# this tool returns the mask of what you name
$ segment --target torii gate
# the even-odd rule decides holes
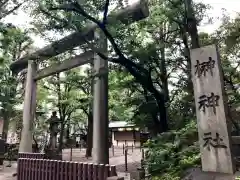
[[[93,68],[96,73],[103,69],[105,74],[95,78],[93,87],[94,91],[93,98],[93,161],[96,163],[109,164],[108,135],[108,121],[109,123],[108,114],[108,62],[100,58],[97,54],[92,51],[88,51],[72,58],[64,61],[60,64],[47,67],[37,71],[37,61],[43,61],[72,49],[83,44],[88,40],[93,40],[96,36],[97,25],[92,23],[87,26],[80,32],[75,32],[29,55],[27,55],[13,62],[10,66],[11,70],[15,73],[18,73],[27,67],[27,75],[26,79],[24,103],[23,116],[23,125],[19,150],[19,152],[32,152],[32,129],[32,124],[34,119],[36,107],[36,97],[37,81],[41,79],[52,75],[56,73],[63,72],[82,65],[93,62]],[[149,11],[147,3],[145,0],[140,0],[132,5],[127,7],[112,15],[108,15],[108,24],[114,24],[118,20],[127,25],[131,23],[145,18],[149,16]],[[104,54],[107,53],[107,41],[106,37],[99,38],[100,48]]]

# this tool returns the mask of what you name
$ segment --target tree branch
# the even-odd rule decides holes
[[[69,12],[75,12],[83,16],[87,19],[88,19],[93,22],[97,24],[98,25],[102,23],[95,18],[86,13],[84,9],[83,9],[79,3],[75,2],[73,3],[69,3],[61,5],[58,7],[52,7],[48,9],[51,10],[63,10]]]
[[[140,71],[144,72],[145,74],[149,72],[146,69],[139,65],[126,58],[121,51],[115,41],[113,37],[106,28],[106,26],[95,18],[86,13],[79,3],[72,3],[70,4],[65,4],[58,7],[53,7],[49,9],[52,10],[59,10],[72,11],[77,13],[83,16],[94,23],[102,30],[106,37],[110,42],[113,47],[114,50],[119,57],[119,59],[115,59],[115,60],[128,61],[122,64],[124,67],[126,63],[130,63],[131,65],[132,66],[136,68]],[[106,60],[108,60],[108,58],[98,51],[97,54],[102,58]]]
[[[109,1],[111,0],[106,0],[105,5],[103,16],[103,21],[102,22],[105,26],[107,23],[107,17],[109,6]]]
[[[61,29],[68,26],[69,24],[66,20],[59,18],[46,11],[45,9],[40,6],[40,11],[47,16],[61,23],[62,24],[64,25],[57,27],[54,28]],[[77,30],[77,29],[73,27],[73,29]]]
[[[116,43],[113,37],[110,33],[106,28],[105,24],[102,23],[93,17],[87,14],[80,5],[81,4],[75,3],[70,3],[72,4],[63,5],[57,8],[50,8],[53,10],[58,10],[73,11],[83,16],[89,20],[95,23],[102,31],[113,47],[113,48],[115,52],[119,58],[113,59],[112,60],[123,66],[135,77],[136,81],[146,88],[150,93],[154,96],[158,106],[162,113],[160,113],[160,117],[162,121],[162,125],[165,132],[168,129],[167,124],[165,113],[165,107],[164,102],[165,104],[165,98],[164,94],[156,89],[153,84],[151,76],[151,72],[146,69],[140,65],[126,58]],[[105,56],[101,53],[97,53],[100,57],[106,60],[109,60],[109,58]]]
[[[25,2],[21,2],[23,3],[20,3],[15,6],[11,9],[6,11],[5,13],[4,10],[0,9],[0,12],[3,13],[0,17],[0,20],[4,18],[15,11],[22,6]],[[9,1],[7,0],[5,2],[1,3],[0,7],[3,7],[5,3],[6,3]],[[4,12],[1,12],[2,11]]]

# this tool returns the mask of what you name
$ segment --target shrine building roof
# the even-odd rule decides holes
[[[135,127],[135,125],[126,121],[113,121],[109,123],[109,128],[115,128],[130,127]]]

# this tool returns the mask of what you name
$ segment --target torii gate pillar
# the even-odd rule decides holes
[[[93,64],[94,64],[93,68],[95,73],[95,75],[93,83],[93,162],[95,163],[104,164],[108,164],[109,162],[109,151],[108,142],[109,130],[108,126],[109,122],[108,111],[108,61],[101,59],[96,53],[94,56]],[[101,49],[102,53],[106,55],[107,55],[107,40],[104,34],[98,30],[96,30],[95,34],[95,38],[98,44],[99,49]]]
[[[36,106],[36,91],[37,85],[35,79],[34,81],[34,77],[36,73],[37,67],[36,63],[31,60],[29,60],[28,63],[27,75],[26,79],[25,92],[24,102],[23,115],[23,125],[21,135],[21,139],[20,143],[19,152],[32,152],[32,131],[34,118],[35,114]]]

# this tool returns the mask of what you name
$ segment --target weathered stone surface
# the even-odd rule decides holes
[[[37,85],[33,78],[35,76],[37,68],[37,65],[32,61],[28,61],[28,68],[26,81],[25,92],[24,102],[23,117],[23,125],[21,135],[21,139],[20,143],[19,152],[32,152],[32,125],[36,109],[36,91]]]
[[[39,80],[41,79],[55,74],[58,73],[70,70],[71,69],[88,63],[92,61],[93,56],[93,52],[92,51],[88,51],[86,52],[71,58],[57,64],[52,65],[38,71],[36,76],[34,78],[35,80]]]
[[[125,180],[137,179],[134,177],[132,177],[131,173],[125,172],[117,172],[117,176],[119,177],[123,177],[124,179]],[[134,173],[133,171],[132,173]]]
[[[93,155],[93,159],[94,163],[105,164],[109,164],[108,139],[109,132],[108,127],[109,122],[108,115],[108,61],[102,59],[96,54],[94,55],[93,68],[96,73],[94,78],[93,87],[93,147],[92,151]],[[99,47],[106,56],[107,54],[107,40],[103,33],[98,31],[95,32],[95,37],[98,43],[99,43]],[[105,69],[106,71],[104,73],[100,73],[101,69]]]
[[[192,75],[192,79],[194,87],[194,92],[198,125],[198,129],[200,146],[202,165],[203,171],[211,172],[228,173],[232,174],[234,171],[234,167],[232,159],[231,148],[231,139],[229,135],[229,125],[227,103],[225,94],[223,86],[223,76],[218,53],[215,45],[212,45],[200,48],[191,50]]]
[[[237,172],[233,175],[220,173],[210,172],[204,172],[199,168],[195,168],[188,170],[187,175],[183,178],[181,179],[184,180],[236,180],[237,177],[240,176],[240,172]]]
[[[124,177],[112,176],[113,177],[108,177],[107,180],[124,180]]]

